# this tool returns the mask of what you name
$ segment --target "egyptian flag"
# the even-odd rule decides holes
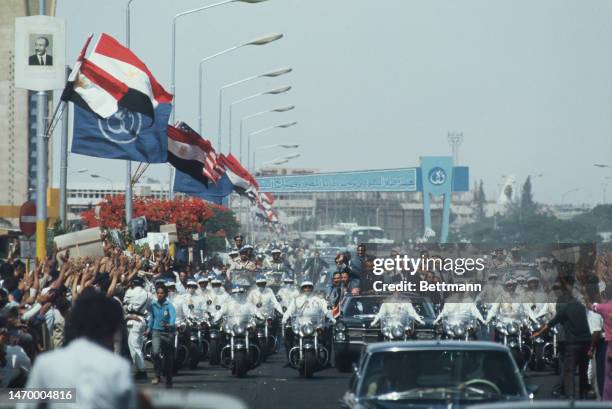
[[[208,187],[208,181],[211,180],[215,183],[220,180],[223,174],[218,162],[218,157],[210,142],[202,137],[185,123],[181,121],[176,127],[172,126],[168,126],[168,162],[177,169]]]
[[[173,97],[157,81],[143,62],[133,53],[109,35],[103,33],[99,37],[88,54],[88,51],[93,35],[88,38],[79,56],[62,95],[63,101],[71,101],[85,109],[90,110],[102,118],[109,118],[122,107],[131,112],[140,113],[154,119],[156,108],[161,104],[171,104]]]
[[[219,158],[225,169],[225,173],[233,185],[236,192],[241,195],[248,197],[251,201],[256,201],[258,195],[257,192],[259,185],[255,179],[241,164],[231,153],[226,156],[221,154]]]

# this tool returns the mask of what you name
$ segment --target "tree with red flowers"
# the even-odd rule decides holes
[[[197,198],[185,197],[179,197],[172,200],[163,200],[146,197],[135,197],[133,203],[133,217],[145,216],[150,230],[154,231],[162,224],[176,224],[179,242],[182,246],[191,244],[193,233],[204,233],[215,236],[231,236],[239,231],[239,225],[233,212],[221,206],[209,203]],[[97,204],[96,207],[82,212],[81,217],[87,227],[100,227],[104,229],[125,229],[125,198],[122,194],[117,196],[107,197]]]

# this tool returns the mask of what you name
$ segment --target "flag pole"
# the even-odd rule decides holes
[[[126,226],[128,226],[132,218],[133,208],[132,173],[132,167],[131,160],[128,159],[126,162],[125,199],[125,208]],[[126,6],[125,16],[126,20],[125,32],[126,38],[126,46],[129,50],[130,46],[130,7],[133,0],[128,0]]]

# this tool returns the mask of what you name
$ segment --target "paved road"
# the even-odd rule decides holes
[[[239,379],[231,375],[230,370],[220,367],[212,367],[202,362],[196,370],[183,370],[174,380],[174,389],[194,389],[228,394],[239,398],[245,402],[250,409],[339,409],[338,402],[346,390],[350,374],[339,373],[334,367],[316,373],[314,378],[310,379],[300,378],[296,370],[284,367],[284,356],[280,354],[274,354],[266,362],[254,370],[250,371],[246,378]],[[549,398],[556,378],[549,373],[533,373],[527,375],[525,382],[540,385],[540,390],[536,396],[541,399]]]

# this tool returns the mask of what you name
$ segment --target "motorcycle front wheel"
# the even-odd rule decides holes
[[[304,353],[303,370],[303,374],[305,378],[312,378],[317,366],[317,358],[314,350],[306,350]]]
[[[242,350],[240,351],[235,351],[234,356],[234,365],[235,373],[238,378],[242,378],[245,377],[249,366],[248,359],[246,351]]]
[[[209,364],[215,366],[220,364],[221,350],[222,346],[220,340],[217,338],[213,339],[212,338],[210,342],[209,353]]]

